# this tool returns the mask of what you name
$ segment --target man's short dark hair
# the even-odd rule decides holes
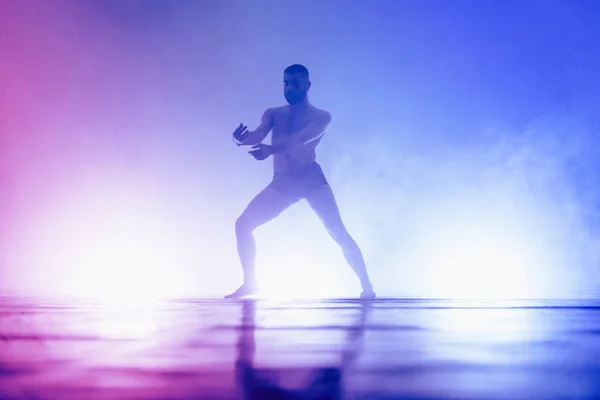
[[[300,64],[295,64],[288,66],[284,71],[284,73],[291,74],[300,74],[305,75],[307,79],[309,77],[309,73],[308,69],[304,66]]]

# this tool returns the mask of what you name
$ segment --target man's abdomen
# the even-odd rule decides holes
[[[289,152],[278,154],[274,156],[274,171],[277,172],[295,169],[314,162],[316,161],[316,155],[315,150],[312,146],[296,150],[293,152]]]

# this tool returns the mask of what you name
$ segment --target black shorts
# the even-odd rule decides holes
[[[304,166],[280,172],[275,172],[272,180],[268,187],[276,190],[286,196],[297,199],[301,199],[306,197],[315,189],[328,183],[320,166],[317,162],[313,162]]]

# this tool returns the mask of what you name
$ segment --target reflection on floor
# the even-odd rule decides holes
[[[468,302],[388,299],[365,302],[350,300],[330,300],[291,302],[204,300],[182,300],[136,305],[2,299],[0,303],[0,399],[88,400],[99,399],[147,400],[156,399],[457,399],[600,399],[600,302],[564,301]]]

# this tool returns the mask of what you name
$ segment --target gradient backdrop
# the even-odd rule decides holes
[[[566,297],[595,295],[600,289],[599,139],[600,117],[600,2],[593,0],[452,1],[434,0],[345,1],[331,0],[68,1],[0,0],[0,177],[1,191],[0,294],[64,295],[138,299],[171,296],[220,296],[238,286],[242,275],[235,250],[234,221],[251,197],[270,181],[271,161],[259,163],[231,143],[231,131],[241,122],[256,127],[265,108],[282,104],[282,70],[291,63],[304,63],[312,73],[311,102],[332,112],[333,123],[317,154],[336,193],[349,230],[362,247],[380,296],[473,297]],[[305,203],[301,203],[277,220],[257,230],[259,279],[265,294],[301,296],[356,296],[360,287],[339,251]]]

